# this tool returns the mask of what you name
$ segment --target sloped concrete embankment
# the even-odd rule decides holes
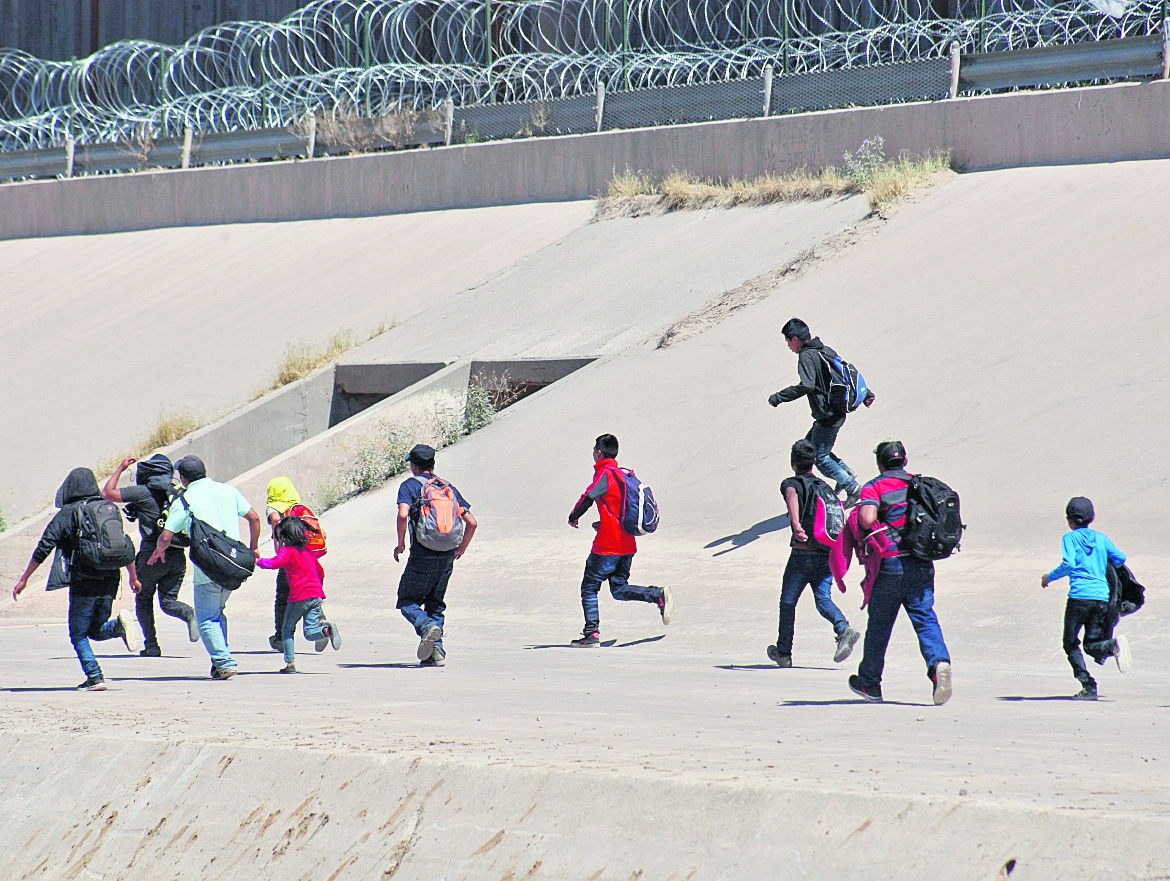
[[[17,737],[7,741],[0,871],[6,878],[205,879],[209,877],[368,879],[607,879],[650,878],[837,879],[854,878],[991,880],[1012,860],[1015,879],[1070,877],[1093,855],[1106,825],[1112,852],[1127,854],[1112,866],[1111,878],[1167,863],[1161,845],[1170,833],[1167,818],[1115,821],[1079,812],[1008,809],[963,799],[936,800],[799,791],[762,783],[698,782],[449,763],[399,757],[67,737]]]

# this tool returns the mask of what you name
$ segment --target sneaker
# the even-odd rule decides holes
[[[122,630],[122,637],[128,651],[132,654],[136,654],[143,649],[143,639],[129,610],[123,610],[118,613],[117,619]]]
[[[319,653],[324,651],[329,645],[329,637],[324,635],[314,641],[314,650]]]
[[[197,620],[193,612],[188,619],[187,617],[187,624],[189,632],[189,641],[192,643],[196,643],[200,641],[200,634]]]
[[[433,650],[432,655],[428,658],[420,662],[420,666],[429,667],[438,667],[445,666],[445,652],[441,646],[436,645]]]
[[[657,602],[660,612],[663,625],[669,625],[673,610],[674,604],[672,590],[669,586],[661,588],[661,596]]]
[[[782,654],[775,645],[770,645],[767,649],[767,655],[778,667],[785,668],[792,668],[791,654]]]
[[[283,652],[283,641],[281,637],[277,635],[271,635],[268,641],[272,650],[276,652]]]
[[[858,503],[861,489],[860,485],[854,482],[852,489],[848,489],[846,492],[846,497],[842,504],[845,509],[853,508]]]
[[[156,646],[152,647],[146,647],[139,652],[139,655],[143,657],[161,657],[161,649]]]
[[[600,646],[600,638],[599,633],[595,632],[590,634],[584,635],[578,639],[571,640],[570,645],[574,647],[580,647],[584,648]]]
[[[339,629],[335,623],[329,621],[325,626],[327,640],[334,650],[339,650],[341,643]]]
[[[288,662],[284,667],[279,670],[280,673],[285,674],[289,674],[296,673],[295,662]]]
[[[1077,700],[1097,701],[1098,695],[1095,686],[1084,685],[1078,693],[1072,696],[1072,699]]]
[[[833,656],[833,661],[838,663],[842,662],[849,657],[855,645],[860,638],[860,633],[852,627],[848,627],[837,639],[835,652]]]
[[[950,662],[938,662],[931,678],[934,684],[933,693],[933,701],[935,705],[942,705],[952,696],[952,670]]]
[[[227,680],[236,674],[236,667],[213,667],[211,673],[211,678],[217,680]]]
[[[430,659],[433,652],[435,642],[439,641],[442,637],[442,628],[436,625],[431,625],[426,631],[420,642],[415,656],[421,661]]]
[[[1127,637],[1123,635],[1117,635],[1114,640],[1114,650],[1113,654],[1119,671],[1123,673],[1127,672],[1131,666],[1132,660],[1131,654]]]
[[[100,676],[87,678],[86,681],[77,686],[77,690],[92,691],[103,691],[108,689],[104,678]]]
[[[880,685],[867,686],[862,683],[858,676],[852,674],[848,680],[849,689],[869,702],[882,702],[883,699]]]

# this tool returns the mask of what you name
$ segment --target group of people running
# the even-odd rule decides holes
[[[12,594],[16,600],[37,568],[55,553],[47,588],[69,588],[68,632],[86,678],[78,689],[97,691],[108,687],[89,642],[123,638],[128,650],[150,658],[161,655],[154,615],[154,596],[165,614],[185,621],[190,642],[202,641],[211,659],[211,679],[227,680],[238,667],[228,647],[226,605],[233,589],[193,564],[194,608],[177,599],[186,568],[185,547],[194,522],[238,541],[240,518],[248,522],[248,548],[259,568],[277,570],[272,649],[283,653],[282,673],[296,673],[294,639],[297,623],[318,652],[341,646],[340,628],[323,613],[325,532],[286,476],[269,481],[265,515],[276,551],[272,557],[258,557],[261,518],[236,488],[210,479],[200,458],[187,455],[174,463],[159,453],[142,462],[125,458],[101,488],[88,467],[71,470],[55,497],[59,510],[45,530]],[[768,397],[772,407],[807,396],[814,421],[809,433],[790,448],[793,475],[780,484],[791,529],[791,550],[782,579],[777,640],[766,653],[779,667],[791,667],[796,605],[805,588],[811,586],[818,612],[834,626],[834,662],[847,660],[861,636],[831,600],[834,576],[842,592],[851,553],[881,533],[865,562],[864,592],[868,615],[861,664],[848,681],[851,691],[868,701],[881,701],[885,655],[899,611],[904,608],[916,632],[935,704],[946,703],[953,691],[951,660],[934,608],[934,564],[911,552],[904,540],[911,475],[903,443],[884,439],[874,450],[879,475],[865,483],[832,451],[847,414],[833,394],[831,364],[839,357],[795,317],[781,328],[789,349],[798,355],[798,383]],[[395,605],[420,637],[416,655],[421,666],[443,667],[446,593],[456,559],[463,557],[478,525],[460,490],[435,475],[435,449],[418,443],[405,458],[410,474],[398,487],[395,562],[410,546]],[[638,531],[629,526],[628,473],[617,464],[618,440],[604,433],[593,443],[594,477],[567,517],[571,528],[593,507],[598,517],[580,588],[584,627],[573,648],[601,646],[598,592],[606,581],[614,599],[655,604],[663,625],[670,623],[675,601],[672,588],[629,583]],[[1064,649],[1082,689],[1075,697],[1095,700],[1098,691],[1079,648],[1082,629],[1086,651],[1100,664],[1113,657],[1121,671],[1128,669],[1131,654],[1125,636],[1113,635],[1107,568],[1124,564],[1125,556],[1102,534],[1088,528],[1094,517],[1091,501],[1077,497],[1068,503],[1062,563],[1042,577],[1042,585],[1069,576],[1070,590],[1065,616]],[[141,544],[126,568],[136,598],[137,628],[127,610],[111,615],[120,582],[120,568],[96,568],[80,551],[103,503],[124,506],[126,518],[138,523]],[[838,535],[826,537],[812,522],[815,501],[853,510]],[[136,465],[134,485],[118,488],[122,475]],[[857,405],[872,406],[876,395],[865,387]],[[835,484],[832,488],[812,473],[814,467]]]

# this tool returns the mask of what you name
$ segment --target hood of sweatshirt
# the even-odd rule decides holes
[[[1072,539],[1078,549],[1086,556],[1091,555],[1098,545],[1097,539],[1098,533],[1088,528],[1080,528],[1071,531]]]
[[[80,467],[72,470],[58,490],[55,499],[56,506],[62,508],[66,505],[72,503],[100,497],[100,492],[94,472],[90,468]]]

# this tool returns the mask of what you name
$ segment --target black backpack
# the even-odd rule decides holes
[[[900,548],[923,560],[931,561],[945,559],[958,550],[964,526],[961,521],[959,495],[944,483],[934,478],[919,475],[912,476],[907,488],[906,521],[901,533]]]
[[[1145,597],[1145,587],[1138,582],[1127,565],[1114,566],[1110,563],[1107,567],[1107,578],[1110,588],[1110,606],[1117,617],[1125,616],[1136,612],[1144,605]]]
[[[193,564],[218,585],[230,590],[238,589],[244,580],[254,573],[256,557],[247,546],[196,517],[181,495],[179,499],[190,515],[188,534],[190,538],[190,557]]]
[[[800,474],[795,477],[802,483],[803,497],[800,513],[801,526],[810,541],[814,541],[826,547],[831,547],[844,528],[845,518],[844,510],[839,498],[824,481],[811,474]]]
[[[77,504],[74,510],[74,525],[76,544],[72,562],[73,567],[99,572],[114,571],[133,562],[135,557],[134,545],[124,532],[122,516],[117,506],[110,502],[99,498]]]

